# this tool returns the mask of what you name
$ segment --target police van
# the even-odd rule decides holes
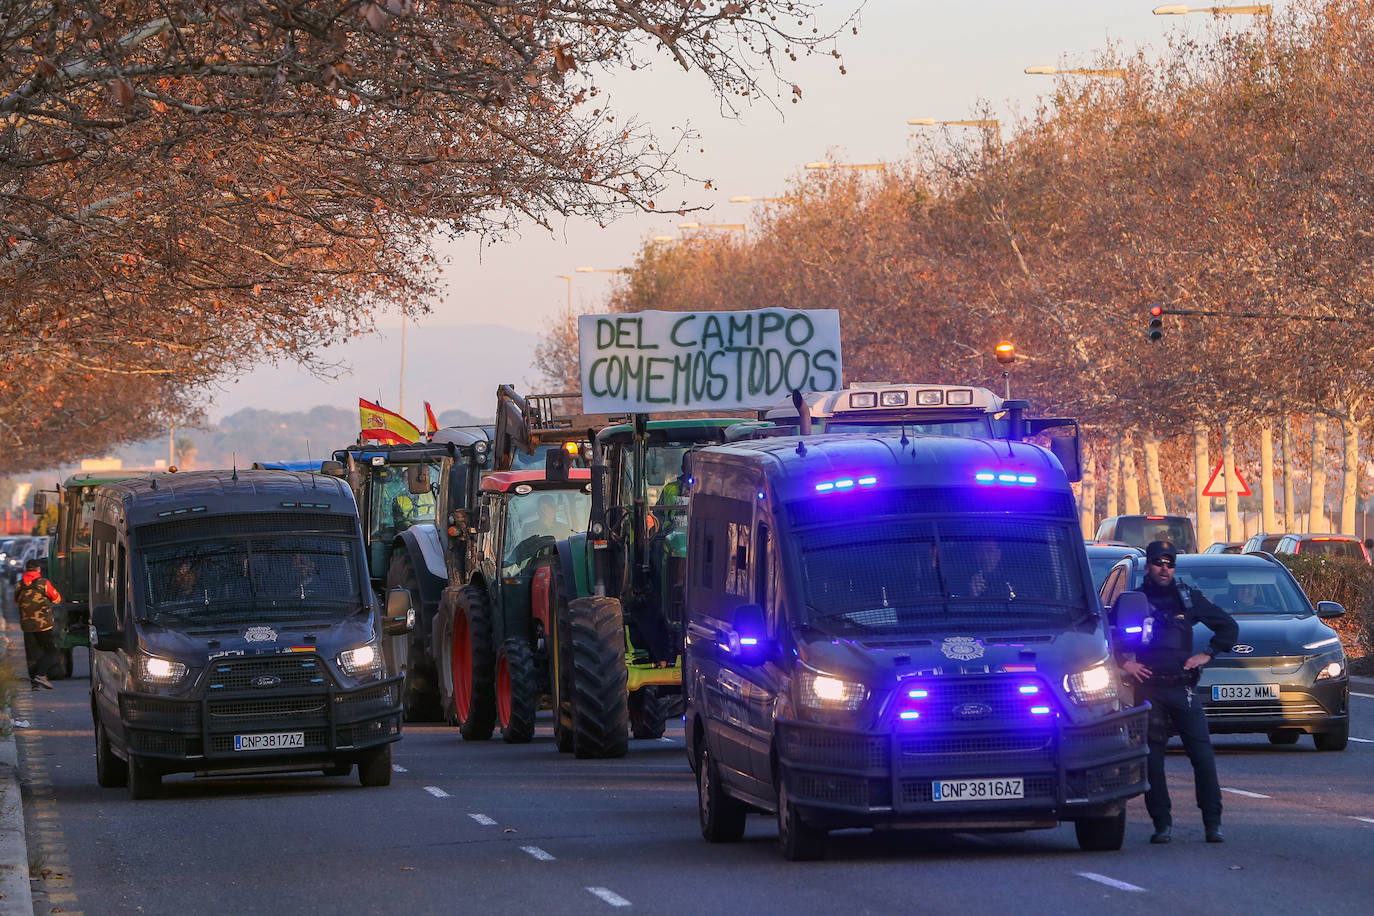
[[[90,567],[92,672],[90,700],[96,741],[98,784],[107,787],[127,785],[134,799],[156,795],[163,775],[189,771],[202,776],[310,770],[345,776],[356,763],[363,786],[388,785],[391,777],[391,744],[401,736],[400,678],[386,670],[379,644],[384,635],[404,633],[414,620],[407,593],[396,589],[383,616],[370,588],[356,506],[345,482],[318,475],[269,470],[188,472],[105,484],[96,491]]]
[[[1111,660],[1108,626],[1093,590],[1071,489],[1060,463],[1044,448],[1015,441],[944,437],[824,435],[737,442],[696,452],[689,517],[685,688],[687,753],[697,776],[701,830],[709,841],[739,840],[748,811],[776,813],[782,854],[789,859],[819,858],[830,828],[885,827],[990,830],[1046,828],[1071,820],[1084,850],[1119,849],[1124,838],[1126,801],[1146,788],[1146,708],[1129,704]]]

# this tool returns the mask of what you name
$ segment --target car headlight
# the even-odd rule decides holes
[[[1115,699],[1118,695],[1117,680],[1113,672],[1104,662],[1087,669],[1064,677],[1064,689],[1077,704],[1086,704],[1100,702]]]
[[[1339,661],[1332,661],[1320,668],[1316,675],[1316,680],[1328,679],[1341,676],[1344,672],[1344,665]]]
[[[340,653],[337,659],[338,665],[345,674],[351,677],[355,677],[372,672],[377,668],[380,662],[380,656],[373,644],[369,643]]]
[[[798,678],[799,702],[805,708],[818,710],[847,711],[856,711],[867,697],[867,690],[862,683],[855,682],[803,668]]]
[[[173,686],[180,682],[186,675],[189,669],[184,663],[175,660],[154,656],[139,656],[137,668],[140,679],[146,683],[161,686]]]

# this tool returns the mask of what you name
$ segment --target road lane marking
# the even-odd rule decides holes
[[[468,816],[480,825],[487,826],[494,826],[498,823],[496,820],[484,814],[478,813],[470,813]]]
[[[1359,816],[1349,816],[1353,819],[1364,822],[1374,824],[1374,818],[1363,817]]]
[[[1273,796],[1232,788],[1222,787],[1222,791],[1231,793],[1247,797],[1261,799],[1269,799]]]
[[[603,887],[587,887],[586,889],[604,902],[614,907],[627,907],[631,905],[630,901],[624,898],[607,888]]]
[[[546,851],[536,846],[522,846],[520,849],[539,861],[555,861],[555,857]]]
[[[1374,694],[1369,694],[1360,692],[1352,691],[1350,693],[1351,696],[1374,699]]]
[[[1087,872],[1078,872],[1079,876],[1120,890],[1132,892],[1142,892],[1146,889],[1135,885],[1095,873]]]
[[[408,771],[403,766],[393,764],[392,767],[393,772],[400,773],[405,773]]]
[[[1374,739],[1370,739],[1354,737],[1352,735],[1348,740],[1360,743],[1374,743]]]
[[[674,739],[664,736],[657,738],[657,741],[660,743],[670,744],[675,743]]]
[[[425,791],[437,798],[443,798],[450,797],[448,793],[440,788],[435,786],[424,786]]]

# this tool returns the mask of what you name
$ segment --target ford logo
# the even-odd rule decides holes
[[[954,707],[953,713],[958,719],[965,720],[981,719],[987,717],[992,713],[992,709],[989,705],[982,703],[971,702],[969,703],[964,703]]]
[[[1253,646],[1245,644],[1238,644],[1232,647],[1232,651],[1238,654],[1250,654],[1255,651]]]
[[[280,677],[269,675],[262,675],[254,678],[251,683],[254,688],[272,688],[280,686],[283,680]]]

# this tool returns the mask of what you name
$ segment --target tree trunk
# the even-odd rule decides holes
[[[1167,514],[1167,506],[1162,481],[1160,466],[1160,450],[1161,438],[1152,431],[1144,434],[1142,442],[1142,448],[1145,465],[1146,477],[1152,514]]]
[[[1284,524],[1283,533],[1293,533],[1295,529],[1295,491],[1294,478],[1296,467],[1291,415],[1285,414],[1281,422],[1282,445],[1284,466],[1283,477],[1284,507]],[[1267,533],[1278,533],[1271,531]]]
[[[1202,493],[1210,476],[1211,469],[1208,452],[1208,431],[1205,425],[1197,422],[1194,429],[1195,487],[1196,534],[1200,545],[1210,544],[1213,540],[1210,506],[1210,498]]]
[[[1118,497],[1120,485],[1121,446],[1119,438],[1113,437],[1110,444],[1109,451],[1107,483],[1108,487],[1106,499],[1106,516],[1111,517],[1118,515]]]
[[[1240,522],[1235,464],[1235,434],[1233,421],[1228,419],[1223,422],[1222,432],[1223,448],[1223,459],[1222,476],[1224,484],[1226,512],[1226,541],[1243,540],[1243,529]]]
[[[1132,432],[1128,431],[1122,435],[1121,450],[1122,470],[1125,514],[1134,515],[1141,514],[1139,482],[1135,457],[1134,439]]]
[[[1262,512],[1260,526],[1260,532],[1270,533],[1275,531],[1276,519],[1275,515],[1274,480],[1273,430],[1271,422],[1263,422],[1260,427],[1261,443],[1261,496]]]
[[[1350,534],[1355,534],[1355,514],[1359,491],[1360,472],[1359,453],[1359,427],[1355,420],[1348,415],[1343,420],[1344,442],[1345,450],[1343,466],[1344,472],[1340,532]]]
[[[1095,537],[1096,529],[1095,514],[1096,502],[1096,469],[1094,452],[1090,447],[1083,450],[1083,475],[1080,487],[1081,496],[1079,504],[1081,530],[1085,539],[1091,539]]]
[[[1312,458],[1310,470],[1310,487],[1307,531],[1313,533],[1330,533],[1330,528],[1325,515],[1325,494],[1326,474],[1325,461],[1327,421],[1325,417],[1315,417],[1313,421],[1313,429],[1311,441],[1312,451]]]

